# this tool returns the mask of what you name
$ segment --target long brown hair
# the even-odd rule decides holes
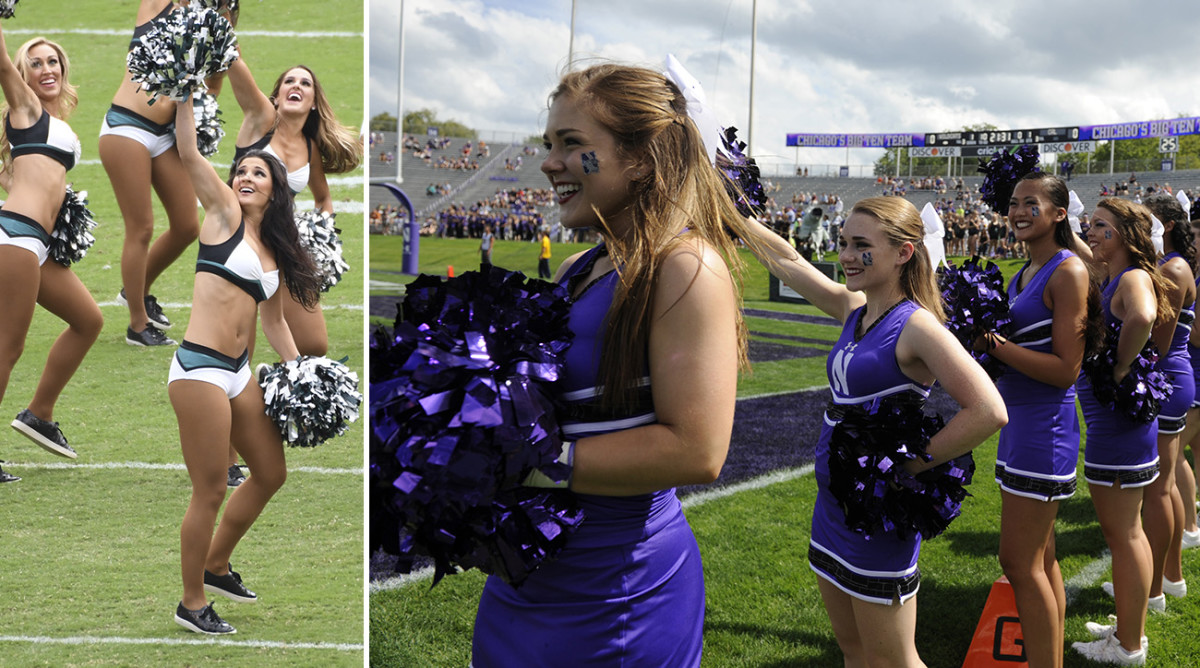
[[[344,173],[355,169],[360,162],[363,150],[362,145],[353,131],[338,120],[318,79],[313,71],[305,65],[298,64],[283,71],[277,78],[269,98],[274,102],[279,94],[282,83],[288,72],[294,69],[304,69],[312,79],[314,94],[314,109],[310,111],[305,121],[302,131],[305,136],[315,141],[317,150],[320,154],[324,173]]]
[[[924,244],[924,227],[920,214],[912,203],[901,197],[874,197],[861,200],[854,205],[851,212],[869,215],[879,221],[882,230],[893,247],[898,247],[907,241],[915,246],[913,256],[900,268],[900,287],[906,298],[915,302],[933,314],[939,322],[945,322],[945,313],[928,251]]]
[[[248,151],[232,164],[227,185],[231,186],[238,168],[246,159],[256,158],[265,163],[272,180],[272,188],[267,207],[264,212],[259,234],[264,245],[273,253],[283,282],[299,303],[306,308],[312,309],[319,301],[323,279],[313,259],[300,241],[294,218],[294,198],[287,183],[287,171],[279,159],[265,151],[254,149]]]
[[[569,99],[613,136],[620,157],[643,164],[649,169],[630,184],[629,203],[633,223],[630,234],[621,239],[611,234],[602,216],[596,211],[619,279],[608,314],[600,362],[601,408],[614,411],[625,410],[633,406],[638,382],[645,375],[655,282],[663,261],[683,238],[692,237],[717,250],[730,268],[737,307],[738,353],[739,367],[748,367],[746,330],[741,314],[741,277],[743,266],[727,230],[744,233],[747,225],[727,193],[724,178],[711,163],[698,129],[687,115],[687,103],[680,90],[661,73],[645,68],[605,63],[564,75],[548,100]]]
[[[78,94],[75,86],[69,82],[69,60],[61,45],[40,36],[31,39],[20,46],[13,58],[14,65],[24,81],[29,73],[28,56],[30,50],[40,45],[47,45],[55,51],[60,61],[62,73],[61,90],[59,101],[59,109],[60,119],[65,121],[78,104]],[[11,149],[5,126],[0,126],[0,159],[7,167],[11,162]],[[10,106],[5,102],[0,108],[0,118],[6,117]]]
[[[1157,262],[1157,254],[1151,239],[1152,222],[1150,210],[1143,205],[1119,198],[1111,197],[1099,200],[1097,206],[1106,210],[1114,216],[1117,229],[1121,236],[1130,258],[1131,266],[1144,270],[1151,278],[1155,296],[1156,308],[1155,326],[1163,324],[1176,315],[1169,299],[1169,284],[1160,272]]]

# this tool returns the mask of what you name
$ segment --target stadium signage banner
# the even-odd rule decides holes
[[[787,137],[787,146],[791,147],[822,148],[886,148],[920,146],[924,146],[924,135],[918,134],[832,134],[810,133],[789,133]]]
[[[961,157],[961,147],[944,147],[938,146],[932,147],[926,146],[924,147],[914,147],[909,149],[909,156],[912,158],[940,158]]]
[[[1105,140],[1138,139],[1169,136],[1191,135],[1200,133],[1200,117],[1186,117],[1173,119],[1087,126],[1080,126],[1080,139]]]

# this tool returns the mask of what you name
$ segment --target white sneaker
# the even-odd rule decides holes
[[[1200,547],[1200,527],[1197,530],[1189,532],[1184,530],[1182,540],[1182,548],[1185,549]]]
[[[1092,622],[1085,622],[1085,629],[1096,639],[1106,639],[1114,634],[1116,627],[1115,623],[1116,619],[1115,615],[1109,615],[1109,620],[1112,624],[1104,625]],[[1141,646],[1143,650],[1148,650],[1148,639],[1144,634],[1141,638]]]
[[[1166,613],[1166,603],[1164,593],[1156,597],[1150,597],[1148,600],[1148,611],[1152,613]],[[1101,589],[1109,596],[1115,598],[1113,584],[1110,582],[1102,582]],[[1186,583],[1178,583],[1183,585],[1184,594],[1186,592]],[[1167,582],[1164,577],[1164,591],[1166,591],[1165,583]]]
[[[1072,647],[1084,657],[1097,662],[1125,666],[1135,666],[1146,665],[1146,651],[1145,647],[1132,652],[1127,652],[1120,644],[1114,634],[1107,637],[1086,643],[1082,642],[1072,642]]]
[[[1181,580],[1177,582],[1172,581],[1164,576],[1162,582],[1162,589],[1164,594],[1179,598],[1185,597],[1187,593],[1187,587],[1186,580]]]

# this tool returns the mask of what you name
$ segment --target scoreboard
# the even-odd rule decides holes
[[[1013,130],[991,130],[932,133],[925,135],[925,147],[944,146],[948,147],[955,146],[969,147],[974,146],[996,146],[1030,144],[1069,142],[1077,141],[1080,136],[1079,126],[1067,127],[1042,128]]]

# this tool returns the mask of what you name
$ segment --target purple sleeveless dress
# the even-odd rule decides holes
[[[1194,380],[1195,390],[1192,403],[1192,407],[1200,408],[1200,347],[1193,346],[1189,339],[1188,350],[1192,374]],[[1188,325],[1190,338],[1190,328],[1194,325],[1195,311],[1195,306],[1193,303],[1189,316]],[[1199,291],[1200,289],[1200,277],[1196,277],[1196,284]],[[1184,323],[1184,316],[1181,312],[1180,323],[1181,327]],[[1185,307],[1185,314],[1187,310]]]
[[[473,668],[514,667],[654,666],[699,667],[703,640],[704,582],[698,546],[673,488],[649,494],[626,497],[577,495],[586,518],[556,560],[537,569],[518,589],[493,576],[487,580],[478,609],[473,640]],[[647,376],[637,409],[630,415],[601,415],[593,405],[606,316],[617,277],[612,271],[585,288],[572,305],[569,326],[576,336],[567,356],[562,381],[567,408],[560,421],[568,440],[655,423]],[[575,262],[563,280],[588,276],[602,246],[595,247]]]
[[[916,594],[921,579],[917,563],[922,538],[918,532],[901,539],[895,532],[875,532],[869,538],[847,527],[841,506],[830,490],[829,464],[831,439],[836,420],[827,409],[816,451],[815,473],[818,485],[808,557],[810,566],[817,574],[851,596],[875,603],[890,604],[898,599],[902,602]],[[902,301],[882,316],[860,337],[855,336],[856,326],[865,311],[865,306],[852,313],[845,323],[840,337],[826,359],[833,406],[865,404],[879,398],[911,393],[922,404],[930,389],[903,375],[895,356],[896,343],[903,328],[918,306],[911,301]]]
[[[1186,414],[1195,399],[1195,384],[1188,341],[1195,316],[1194,303],[1184,304],[1168,350],[1160,356],[1157,367],[1169,376],[1173,387],[1172,395],[1162,405],[1158,419],[1158,430],[1160,434],[1175,434],[1183,431],[1186,425]],[[1178,252],[1171,252],[1159,262],[1160,266],[1175,257],[1182,257]]]
[[[1148,485],[1158,477],[1157,430],[1156,421],[1140,424],[1100,403],[1095,397],[1086,374],[1081,374],[1077,384],[1079,401],[1086,425],[1085,464],[1084,474],[1089,483],[1110,486],[1119,481],[1122,487],[1135,487]],[[1102,294],[1102,304],[1107,324],[1118,321],[1111,311],[1111,301],[1126,270],[1105,285]]]
[[[1068,498],[1075,493],[1080,431],[1075,402],[1076,393],[1074,386],[1065,389],[1039,382],[1008,367],[997,382],[997,388],[1004,399],[1010,421],[1000,432],[996,465],[996,480],[1004,491],[1016,495],[1048,501]],[[1029,266],[1028,262],[1010,281],[1008,291],[1013,330],[1010,341],[1031,350],[1047,353],[1052,352],[1052,311],[1044,304],[1044,293],[1051,276],[1064,260],[1075,255],[1064,248],[1056,253],[1030,280],[1023,290],[1018,290],[1019,281]]]

